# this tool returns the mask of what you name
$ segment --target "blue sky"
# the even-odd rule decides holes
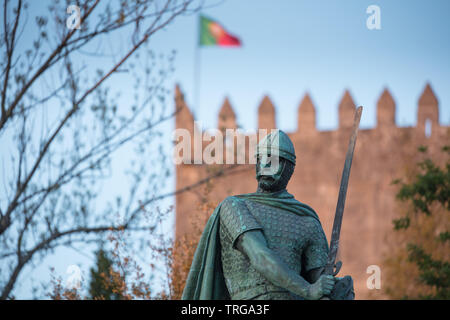
[[[337,105],[345,89],[349,89],[356,103],[365,106],[361,127],[373,127],[375,123],[376,102],[384,87],[389,88],[397,104],[396,122],[401,126],[413,126],[416,121],[417,100],[426,83],[430,82],[440,102],[440,123],[449,125],[450,119],[450,38],[449,1],[314,1],[280,1],[228,0],[218,6],[203,10],[205,14],[216,19],[232,33],[240,37],[243,43],[243,48],[201,48],[200,102],[196,109],[197,118],[207,127],[215,127],[217,123],[217,114],[225,96],[229,97],[238,117],[238,121],[246,130],[255,128],[257,121],[256,110],[264,94],[269,94],[277,109],[277,123],[280,128],[289,131],[295,130],[297,121],[297,107],[305,92],[310,93],[318,111],[318,128],[325,130],[337,128]],[[179,82],[191,106],[194,102],[194,62],[197,31],[196,16],[180,18],[164,32],[158,34],[151,40],[155,48],[176,49],[178,53],[174,81]],[[366,27],[367,7],[374,4],[381,8],[381,30],[370,30]]]
[[[322,1],[227,0],[214,7],[204,9],[203,13],[218,21],[231,33],[241,38],[243,44],[242,48],[200,48],[201,67],[199,104],[196,108],[197,120],[202,121],[204,129],[217,127],[217,115],[224,99],[227,95],[237,115],[238,123],[245,129],[256,129],[258,104],[266,93],[270,96],[276,107],[278,127],[288,132],[295,130],[297,125],[297,108],[304,94],[309,91],[317,110],[318,129],[331,131],[337,127],[338,104],[345,89],[349,89],[356,103],[365,107],[360,126],[368,128],[376,125],[376,102],[384,87],[389,88],[397,104],[396,121],[401,126],[412,126],[416,124],[417,101],[426,83],[430,83],[439,100],[440,123],[448,126],[450,122],[450,42],[450,1],[399,0],[393,1],[336,0]],[[190,106],[194,104],[194,64],[198,32],[196,15],[185,15],[151,38],[150,46],[157,53],[167,53],[176,49],[175,72],[168,83],[172,88],[179,83]],[[93,252],[77,252],[70,249],[60,249],[42,263],[25,271],[17,293],[18,297],[29,297],[31,282],[47,281],[49,277],[48,267],[53,266],[64,278],[67,266],[76,262],[86,273],[93,260]],[[125,149],[113,161],[113,176],[106,182],[100,202],[108,200],[128,187],[124,182],[123,169],[129,162]],[[366,10],[369,5],[378,5],[381,10],[381,30],[367,30],[366,23],[368,16]],[[129,77],[117,75],[108,80],[107,85],[114,88],[130,88]],[[170,142],[173,123],[167,123],[164,129]],[[45,9],[37,2],[32,2],[33,9]],[[166,108],[173,108],[172,97]],[[170,181],[168,188],[174,188],[174,181]],[[122,99],[127,101],[126,91]]]

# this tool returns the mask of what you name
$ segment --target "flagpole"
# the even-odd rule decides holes
[[[197,16],[197,38],[194,55],[194,99],[193,114],[194,120],[198,120],[197,117],[197,113],[199,109],[200,89],[200,71],[201,63],[200,65],[201,60],[200,53],[200,33],[201,29],[200,22],[200,13],[198,13]]]

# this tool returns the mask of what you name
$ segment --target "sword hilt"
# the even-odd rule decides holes
[[[336,265],[334,267],[333,276],[336,276],[339,272],[342,266],[342,262],[341,261],[337,261]]]

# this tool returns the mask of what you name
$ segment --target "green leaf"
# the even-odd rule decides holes
[[[407,229],[410,225],[410,218],[408,217],[401,217],[403,218],[395,219],[393,221],[395,231],[396,230]]]

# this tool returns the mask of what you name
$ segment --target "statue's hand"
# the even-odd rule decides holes
[[[317,300],[325,296],[330,294],[334,286],[335,282],[335,278],[331,275],[321,275],[317,281],[310,286],[309,291],[308,298],[312,300]]]
[[[336,282],[332,291],[330,295],[329,296],[330,299],[335,300],[354,300],[355,296],[355,294],[353,286],[353,280],[350,276],[347,276],[343,277],[336,277]]]

